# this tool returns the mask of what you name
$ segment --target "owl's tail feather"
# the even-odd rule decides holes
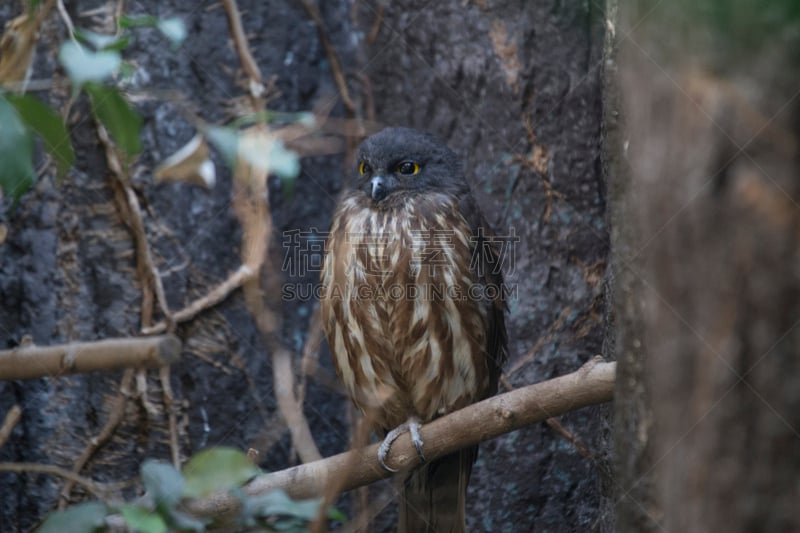
[[[477,447],[473,447],[449,455],[425,465],[410,474],[404,483],[399,503],[398,533],[461,533],[465,531],[465,506],[466,492],[472,467],[477,453]]]

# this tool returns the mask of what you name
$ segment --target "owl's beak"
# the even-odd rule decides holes
[[[371,179],[371,196],[374,201],[379,201],[386,197],[388,193],[387,185],[384,178],[380,176],[376,176]]]

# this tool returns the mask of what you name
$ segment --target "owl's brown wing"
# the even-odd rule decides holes
[[[503,365],[507,359],[507,334],[505,322],[506,300],[505,302],[506,290],[502,273],[503,251],[500,241],[483,215],[472,195],[467,194],[462,197],[459,206],[460,212],[471,228],[475,245],[473,256],[473,268],[479,284],[484,288],[481,292],[488,319],[487,344],[486,349],[491,391],[487,391],[486,397],[495,394]]]
[[[410,475],[405,481],[399,504],[398,531],[431,533],[444,531],[452,533],[465,531],[466,491],[473,465],[477,457],[478,446],[461,450],[425,465]],[[480,303],[486,314],[486,364],[489,377],[488,389],[483,391],[485,398],[496,392],[502,366],[507,358],[507,337],[504,314],[505,308],[501,250],[498,240],[480,211],[473,197],[467,193],[459,203],[459,212],[469,226],[473,237],[473,249],[472,268],[474,277],[482,289],[473,294],[481,299]]]

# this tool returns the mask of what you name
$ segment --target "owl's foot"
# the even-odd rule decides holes
[[[410,433],[411,439],[422,462],[426,461],[423,451],[423,443],[420,433],[421,424],[417,418],[411,417],[409,420],[389,432],[384,439],[379,448],[378,453],[378,459],[381,466],[388,471],[394,473],[399,471],[388,466],[385,461],[393,443],[400,435],[407,431]]]

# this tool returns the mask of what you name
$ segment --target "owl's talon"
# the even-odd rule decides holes
[[[378,459],[382,468],[389,472],[394,473],[398,472],[398,470],[392,468],[387,465],[385,461],[393,443],[405,429],[403,424],[388,433],[380,445],[378,452]]]
[[[378,458],[380,466],[389,472],[394,473],[399,471],[392,468],[387,465],[385,461],[393,443],[402,433],[408,431],[417,452],[422,462],[427,462],[423,452],[423,442],[420,433],[421,426],[419,422],[416,418],[411,418],[406,422],[395,428],[388,433],[381,444],[378,451]]]
[[[420,430],[421,426],[416,420],[409,420],[407,423],[411,438],[411,439],[422,462],[427,462],[423,452],[423,442],[420,434]]]
[[[379,449],[378,456],[379,463],[382,468],[391,473],[395,473],[399,471],[389,466],[385,462],[386,456],[390,447],[390,446],[383,447],[387,442],[385,440]]]

